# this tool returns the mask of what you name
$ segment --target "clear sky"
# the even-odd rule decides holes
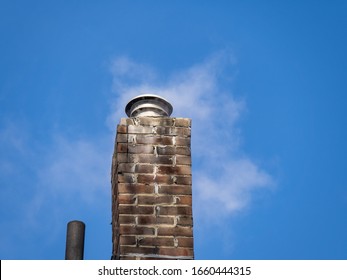
[[[76,219],[86,222],[85,259],[111,259],[111,225],[110,170],[116,125],[124,115],[124,108],[130,97],[149,92],[166,97],[174,106],[174,117],[192,117],[193,189],[193,202],[195,253],[196,259],[347,259],[347,69],[347,1],[150,1],[86,1],[0,0],[0,259],[64,259],[67,221]]]

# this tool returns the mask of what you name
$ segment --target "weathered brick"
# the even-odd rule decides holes
[[[138,174],[137,177],[137,182],[140,183],[150,184],[155,182],[161,184],[169,184],[173,183],[173,179],[172,176],[168,175],[155,175],[155,176],[151,174]]]
[[[185,205],[192,206],[192,196],[190,195],[178,195],[180,196],[175,196],[174,199],[175,204],[180,205]]]
[[[120,225],[120,234],[123,235],[154,235],[155,231],[154,228],[150,227],[140,227],[129,225]]]
[[[193,231],[192,227],[183,227],[178,226],[174,227],[159,227],[158,230],[158,236],[175,236],[192,237],[193,235]]]
[[[131,236],[123,235],[124,236],[120,236],[120,243],[123,245],[136,245],[136,238],[135,236]]]
[[[192,207],[186,206],[160,206],[160,210],[159,211],[160,215],[192,215]]]
[[[176,137],[175,140],[175,144],[178,146],[183,146],[190,147],[191,143],[191,139],[188,137]]]
[[[132,194],[119,194],[118,196],[118,200],[119,204],[132,204],[136,202],[136,196]]]
[[[193,258],[193,249],[192,189],[190,137],[191,131],[191,119],[181,118],[157,117],[122,118],[117,129],[117,135],[114,154],[112,158],[111,180],[112,188],[112,224],[113,258],[118,259],[169,259],[177,257],[177,259]],[[137,254],[137,256],[131,256],[127,254]]]
[[[193,224],[193,217],[191,216],[178,216],[177,219],[177,225],[180,226],[192,226]]]
[[[169,174],[178,175],[176,174],[186,175],[191,174],[191,167],[187,165],[183,166],[176,166],[160,165],[158,168],[158,172],[162,173],[163,174]]]
[[[154,149],[152,145],[128,145],[127,147],[127,151],[128,153],[141,154],[152,154],[154,153]]]
[[[176,118],[175,121],[175,126],[178,127],[191,127],[191,119],[185,118]]]
[[[136,158],[137,162],[142,163],[159,164],[172,164],[173,160],[171,156],[160,156],[152,155],[146,154],[148,155],[143,155],[139,154],[141,155],[136,155]]]
[[[173,118],[165,117],[137,117],[135,118],[131,118],[132,120],[132,124],[135,124],[141,126],[171,126],[173,125],[175,120]]]
[[[128,126],[127,127],[127,133],[132,134],[150,134],[154,132],[153,127],[147,126],[142,126],[130,125]]]
[[[125,125],[118,125],[117,128],[117,133],[119,134],[123,133],[127,133],[127,128],[129,128]]]
[[[128,142],[128,139],[127,134],[117,134],[116,141],[119,143],[124,143]]]
[[[181,185],[190,185],[192,184],[192,180],[191,176],[175,176],[176,180],[175,181],[176,184]]]
[[[160,185],[158,190],[160,194],[169,194],[176,195],[174,194],[181,195],[190,195],[192,194],[192,190],[191,186],[185,185]]]
[[[158,254],[159,248],[157,247],[140,247],[124,246],[120,246],[120,254],[122,255],[131,254],[129,253],[136,254],[141,254],[154,255]]]
[[[118,189],[119,193],[130,193],[134,194],[149,193],[154,193],[154,187],[153,185],[139,184],[123,183],[119,183],[118,185]]]
[[[127,215],[121,214],[123,215],[119,215],[119,223],[122,224],[135,224],[135,216],[133,215]]]
[[[117,152],[120,153],[127,153],[128,149],[128,144],[126,143],[118,143],[117,146]]]
[[[144,237],[138,241],[138,244],[141,246],[174,246],[174,241],[173,237]]]
[[[137,135],[136,138],[136,143],[139,144],[145,144],[162,145],[173,145],[173,138],[168,136],[148,135]]]
[[[132,174],[128,173],[124,173],[126,174],[118,174],[117,179],[118,177],[118,183],[136,183],[137,181],[137,175]]]
[[[176,155],[176,164],[179,165],[191,165],[192,161],[191,163],[191,157],[189,156],[184,156]]]
[[[193,244],[194,242],[192,237],[178,237],[177,239],[178,243],[178,247],[184,247],[193,248]]]
[[[153,214],[154,212],[154,208],[151,206],[133,206],[123,205],[119,205],[118,209],[118,213],[121,214]]]
[[[170,225],[174,225],[175,221],[176,220],[172,217],[164,216],[158,216],[140,215],[138,216],[137,217],[137,221],[138,225],[151,225],[158,224],[156,225],[163,224]]]
[[[175,152],[176,155],[185,155],[189,156],[191,153],[191,151],[189,147],[184,147],[178,146],[180,147],[176,147]]]
[[[174,202],[174,198],[171,196],[145,196],[141,195],[143,196],[138,196],[138,204],[145,204],[149,205],[160,204],[171,204]]]
[[[154,167],[154,165],[146,164],[128,163],[120,163],[118,166],[118,172],[131,173],[153,173]]]

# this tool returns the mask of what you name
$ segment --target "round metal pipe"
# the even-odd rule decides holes
[[[143,94],[145,95],[140,95],[130,100],[126,106],[125,111],[128,117],[166,117],[170,116],[173,110],[172,105],[168,101],[161,97],[157,95],[147,94]]]
[[[85,225],[83,222],[74,220],[76,221],[70,221],[67,225],[66,247],[65,256],[65,260],[83,260],[84,254],[84,249],[85,229]]]

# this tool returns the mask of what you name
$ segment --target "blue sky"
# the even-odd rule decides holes
[[[125,116],[123,109],[131,97],[148,92],[165,96],[174,106],[173,117],[192,117],[193,188],[195,251],[196,259],[347,259],[347,132],[346,102],[347,90],[347,1],[89,1],[31,1],[1,0],[0,8],[0,259],[64,259],[66,227],[68,221],[76,219],[86,222],[85,259],[109,259],[111,255],[111,227],[110,168],[116,125],[121,117]]]

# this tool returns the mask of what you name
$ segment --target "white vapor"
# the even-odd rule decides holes
[[[121,57],[114,60],[112,65],[113,81],[113,89],[117,96],[113,107],[118,109],[108,118],[114,120],[124,116],[123,108],[130,99],[137,95],[148,93],[160,95],[167,99],[174,107],[173,117],[188,117],[192,119],[193,184],[194,194],[194,204],[196,208],[195,214],[202,215],[210,214],[216,216],[214,212],[223,209],[230,215],[245,208],[250,204],[253,191],[274,184],[271,176],[254,163],[251,158],[243,155],[240,147],[239,130],[236,125],[245,106],[244,102],[236,100],[229,90],[225,90],[222,86],[225,77],[230,80],[230,70],[234,65],[234,58],[225,52],[220,52],[200,64],[190,67],[172,75],[163,82],[151,67],[137,63],[126,57]]]

